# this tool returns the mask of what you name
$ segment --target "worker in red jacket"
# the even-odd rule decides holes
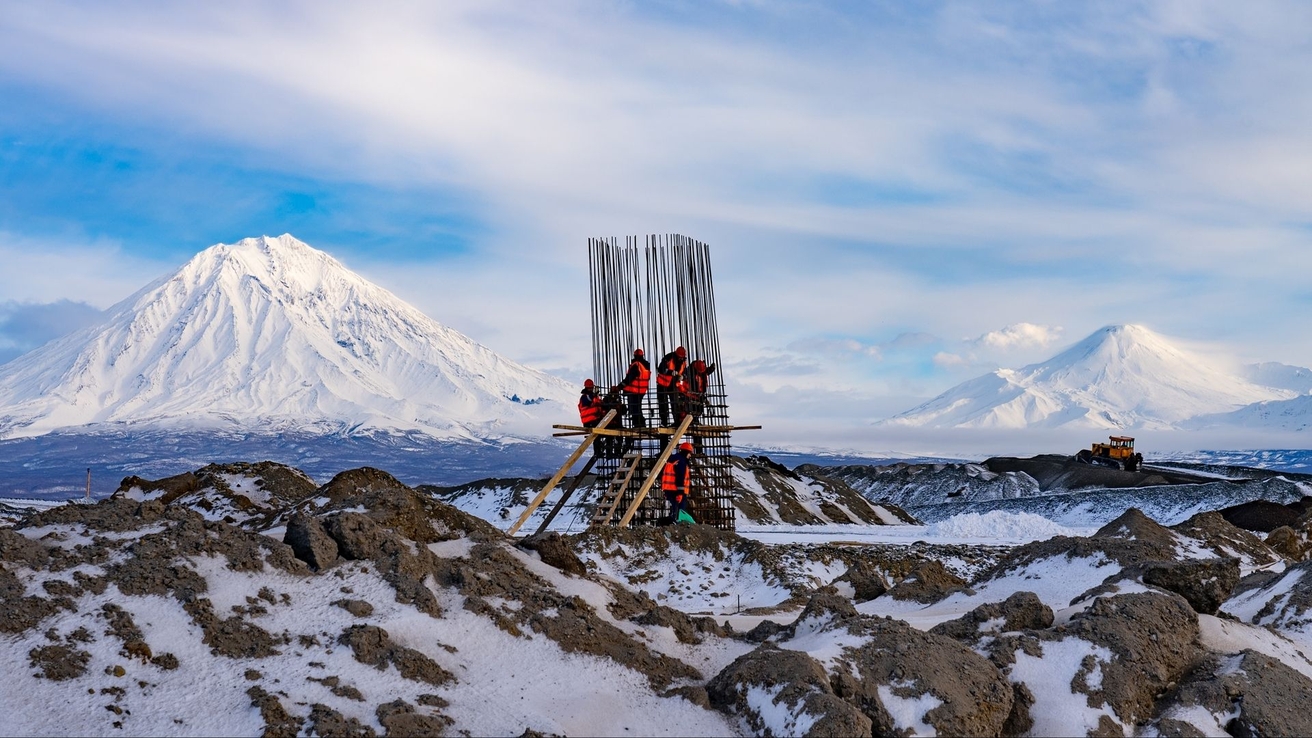
[[[642,402],[649,389],[651,373],[650,363],[645,359],[643,350],[639,348],[634,350],[632,359],[625,377],[620,386],[629,410],[632,427],[639,428],[646,428],[645,416],[642,411]]]
[[[677,451],[669,458],[663,470],[661,483],[663,491],[671,509],[667,524],[677,523],[681,512],[687,513],[690,518],[688,495],[691,479],[693,448],[692,444],[685,441],[680,444]]]
[[[679,346],[672,352],[665,355],[657,365],[657,395],[661,428],[669,425],[671,405],[675,399],[677,381],[681,379],[686,381],[688,365],[687,360],[687,351],[683,346]]]

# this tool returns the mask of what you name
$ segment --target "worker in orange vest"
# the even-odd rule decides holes
[[[602,403],[600,394],[593,380],[590,378],[585,380],[580,396],[578,407],[582,425],[587,428],[595,427],[603,415]]]
[[[679,521],[680,513],[684,513],[691,518],[688,508],[689,501],[688,496],[691,477],[693,448],[692,444],[685,441],[680,444],[677,451],[668,460],[663,470],[661,483],[664,494],[671,507],[670,516],[665,524],[672,524]]]
[[[650,363],[645,359],[643,350],[639,348],[634,350],[632,359],[625,377],[620,386],[629,409],[632,427],[639,428],[645,428],[646,424],[642,409],[642,402],[649,389],[651,372]]]
[[[679,346],[674,351],[666,354],[657,365],[657,396],[661,428],[669,425],[671,405],[675,398],[677,380],[682,379],[686,381],[688,368],[687,359],[687,351],[683,346]]]

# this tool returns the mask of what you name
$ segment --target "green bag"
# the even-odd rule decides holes
[[[680,510],[677,519],[676,523],[691,525],[696,523],[695,519],[685,510]]]

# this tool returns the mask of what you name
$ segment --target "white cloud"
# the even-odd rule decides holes
[[[1015,349],[1044,348],[1050,346],[1061,338],[1063,329],[1059,326],[1040,325],[1024,322],[1009,325],[999,330],[991,331],[975,339],[972,343],[985,348],[1004,351]]]
[[[933,361],[935,365],[946,368],[951,368],[968,366],[971,362],[967,359],[957,354],[945,352],[938,352],[933,357]]]

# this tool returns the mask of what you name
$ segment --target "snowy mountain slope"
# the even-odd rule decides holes
[[[1294,366],[1276,362],[1263,362],[1243,367],[1243,376],[1252,382],[1263,386],[1289,390],[1299,394],[1306,394],[1312,391],[1312,370],[1307,368]]]
[[[1192,419],[1184,426],[1191,429],[1202,429],[1218,427],[1236,427],[1267,430],[1294,431],[1306,431],[1312,428],[1312,395],[1303,395],[1289,399],[1255,403],[1231,412],[1205,415]]]
[[[1014,370],[1004,368],[961,384],[925,403],[880,423],[888,425],[973,428],[1010,428],[1075,426],[1108,429],[1174,429],[1185,420],[1201,414],[1228,412],[1256,402],[1288,399],[1297,394],[1291,390],[1260,385],[1210,359],[1178,347],[1149,329],[1135,325],[1106,326],[1048,361]]]
[[[200,427],[235,426],[267,431],[286,429],[345,432],[361,429],[418,430],[444,438],[493,437],[519,433],[540,435],[548,417],[560,417],[573,390],[563,381],[508,360],[431,319],[387,291],[358,276],[328,255],[286,235],[246,239],[234,245],[219,244],[203,251],[175,273],[152,284],[107,311],[103,322],[44,346],[5,365],[0,372],[0,437],[32,436],[60,428],[109,423]]]

